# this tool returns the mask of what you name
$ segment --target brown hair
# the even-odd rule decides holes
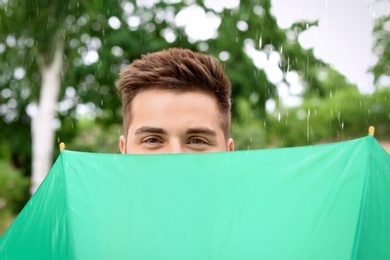
[[[121,71],[119,80],[117,83],[118,92],[122,95],[123,121],[123,127],[124,135],[127,136],[127,132],[131,121],[131,104],[133,99],[140,91],[152,89],[159,89],[182,92],[193,91],[200,91],[212,95],[216,100],[222,117],[221,122],[221,126],[224,132],[226,140],[228,139],[230,127],[230,118],[231,100],[230,102],[231,88],[230,82],[225,74],[221,65],[217,59],[213,57],[186,49],[173,48],[157,52],[142,55],[141,59],[137,59]]]

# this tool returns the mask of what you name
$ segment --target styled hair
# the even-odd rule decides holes
[[[135,60],[120,72],[120,78],[117,83],[118,92],[122,97],[123,121],[123,132],[126,137],[132,116],[131,113],[131,105],[134,98],[138,93],[145,90],[156,89],[179,92],[198,91],[213,96],[217,103],[221,116],[221,124],[226,140],[228,139],[230,130],[231,90],[231,84],[222,67],[219,61],[214,57],[186,49],[173,48],[144,55],[139,59]]]

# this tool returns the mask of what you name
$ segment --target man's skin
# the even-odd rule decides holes
[[[221,124],[221,114],[218,108],[215,98],[207,94],[195,91],[185,92],[181,93],[165,90],[152,89],[142,91],[136,95],[132,102],[131,109],[132,118],[130,124],[127,134],[127,141],[124,135],[120,136],[119,146],[122,154],[127,153],[145,154],[158,153],[188,153],[234,151],[234,141],[230,138],[226,139]]]

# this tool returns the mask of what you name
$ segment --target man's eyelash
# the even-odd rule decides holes
[[[192,143],[194,141],[198,141],[195,143],[200,144],[209,144],[209,143],[208,141],[203,139],[204,138],[191,138],[189,141],[189,143]]]

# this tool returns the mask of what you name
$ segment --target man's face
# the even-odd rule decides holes
[[[132,118],[130,124],[127,134],[127,139],[121,135],[119,144],[121,153],[137,153],[141,154],[160,153],[186,153],[207,152],[230,151],[234,151],[234,144],[232,139],[226,140],[221,125],[222,118],[215,99],[209,95],[199,92],[194,91],[179,93],[170,91],[153,89],[143,91],[137,94],[132,102],[131,109]]]

